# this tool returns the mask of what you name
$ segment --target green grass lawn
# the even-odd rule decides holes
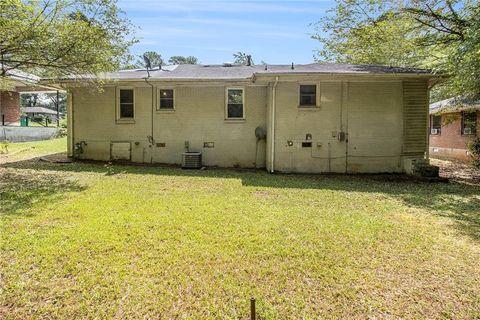
[[[6,161],[10,161],[26,159],[50,154],[55,153],[66,152],[66,138],[57,139],[47,140],[39,142],[30,142],[8,143],[6,146],[7,150],[5,150],[5,145],[0,145],[0,164]]]
[[[480,319],[480,187],[471,185],[415,182],[401,177],[273,175],[262,172],[223,170],[185,171],[180,169],[83,163],[57,164],[25,159],[50,149],[52,153],[64,151],[66,141],[62,140],[25,144],[31,147],[0,167],[0,319],[249,319],[249,297],[256,297],[260,319],[377,318],[415,318]]]

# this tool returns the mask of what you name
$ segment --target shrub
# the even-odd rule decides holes
[[[0,144],[0,154],[8,154],[9,141],[7,140],[3,141],[1,141]]]
[[[473,167],[480,168],[480,137],[478,137],[468,143],[468,148],[471,154],[472,160]]]
[[[57,138],[59,138],[67,136],[68,132],[66,128],[58,128],[55,136]]]
[[[60,127],[63,128],[67,128],[67,120],[65,117],[64,119],[60,119],[59,124]]]

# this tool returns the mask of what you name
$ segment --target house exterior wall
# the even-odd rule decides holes
[[[0,91],[0,122],[3,116],[6,124],[14,123],[18,123],[20,120],[20,95],[18,92],[10,91]]]
[[[441,121],[442,125],[440,134],[435,135],[430,134],[429,138],[430,142],[430,155],[434,157],[450,159],[454,159],[466,161],[470,160],[470,156],[467,147],[468,142],[472,140],[475,136],[473,135],[463,135],[461,132],[461,112],[453,112],[451,113],[446,113],[441,115]],[[480,112],[477,111],[477,131],[476,136],[480,137],[480,133],[478,129],[480,126]]]
[[[384,82],[326,81],[316,82],[305,82],[279,83],[277,90],[275,153],[275,170],[287,172],[339,172],[343,173],[370,172],[399,172],[403,170],[401,162],[403,129],[402,122],[402,81]],[[299,108],[299,85],[303,83],[317,83],[317,108]],[[341,131],[346,133],[345,139],[341,141],[338,137]],[[311,147],[303,147],[302,144],[312,142]]]
[[[404,103],[404,80],[338,80],[332,76],[278,81],[273,95],[274,81],[210,82],[177,83],[173,82],[154,82],[153,143],[148,138],[152,133],[152,88],[146,83],[122,83],[122,87],[135,87],[135,121],[122,122],[116,121],[116,97],[118,86],[107,86],[102,93],[93,93],[88,88],[74,88],[70,90],[69,122],[71,126],[69,141],[71,155],[75,146],[80,145],[82,152],[75,152],[75,157],[107,161],[111,159],[111,142],[128,142],[131,146],[131,162],[179,164],[187,141],[190,151],[202,151],[204,165],[227,167],[265,167],[270,170],[285,172],[320,173],[403,172],[408,171],[405,165],[405,158],[424,158],[425,148],[416,154],[404,153],[405,120]],[[228,88],[245,88],[245,120],[225,120],[226,90]],[[317,84],[317,108],[299,107],[299,84]],[[175,110],[156,111],[158,88],[174,89]],[[418,108],[422,111],[408,116],[422,118],[419,123],[426,122],[427,107],[422,100]],[[266,129],[268,139],[257,142],[254,132],[258,126]],[[426,123],[425,128],[415,139],[426,145]],[[204,148],[204,142],[214,142],[214,148]],[[418,89],[426,97],[427,91],[426,85]],[[345,139],[339,139],[343,131]],[[307,148],[303,143],[312,143]],[[275,114],[272,106],[275,100]],[[274,148],[272,168],[272,152]]]
[[[190,85],[153,83],[154,87],[153,137],[154,143],[150,143],[148,136],[152,136],[152,88],[145,84],[130,84],[134,87],[135,103],[135,118],[133,122],[124,122],[116,121],[116,87],[106,87],[102,94],[92,94],[85,89],[74,89],[73,94],[74,119],[73,123],[74,139],[73,144],[82,143],[83,154],[79,154],[80,158],[110,161],[110,146],[112,142],[131,142],[131,161],[136,162],[180,164],[182,154],[185,150],[185,143],[188,142],[190,151],[201,151],[204,165],[213,166],[265,167],[265,141],[256,142],[255,128],[266,124],[266,87],[241,83],[205,85]],[[244,88],[246,120],[225,120],[226,87]],[[175,110],[156,111],[157,88],[174,88]],[[204,148],[204,142],[214,142],[214,148]]]

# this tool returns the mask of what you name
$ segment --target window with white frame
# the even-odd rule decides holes
[[[159,92],[159,110],[173,110],[174,108],[174,90],[172,89],[160,89]]]
[[[133,119],[134,117],[134,90],[132,89],[119,89],[119,118],[122,119]]]
[[[244,119],[244,90],[241,88],[227,88],[227,96],[226,119]]]

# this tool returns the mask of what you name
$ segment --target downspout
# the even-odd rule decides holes
[[[430,132],[430,118],[429,107],[430,101],[429,96],[430,98],[430,88],[428,88],[427,91],[427,107],[426,105],[427,113],[427,124],[426,141],[426,145],[425,156],[427,164],[430,164],[430,154],[429,150],[430,142],[429,144]]]
[[[152,149],[154,144],[154,85],[149,82],[148,81],[148,77],[143,79],[145,80],[145,82],[149,85],[151,86],[151,135],[147,137],[150,144],[150,148]],[[151,151],[150,153],[150,161],[152,164],[153,160],[153,155]]]
[[[66,138],[69,139],[70,143],[70,150],[66,154],[70,153],[70,157],[72,158],[76,158],[75,151],[75,132],[74,127],[75,129],[74,115],[75,111],[74,110],[74,96],[72,91],[68,92],[67,93],[67,106],[70,106],[67,110],[67,130],[69,131],[70,137]],[[68,117],[70,117],[70,121],[68,121]]]
[[[271,127],[271,159],[270,172],[274,174],[274,170],[275,150],[275,121],[276,101],[276,89],[278,82],[279,78],[280,77],[276,76],[274,86],[273,84],[272,93],[272,117],[271,122],[272,120]]]

